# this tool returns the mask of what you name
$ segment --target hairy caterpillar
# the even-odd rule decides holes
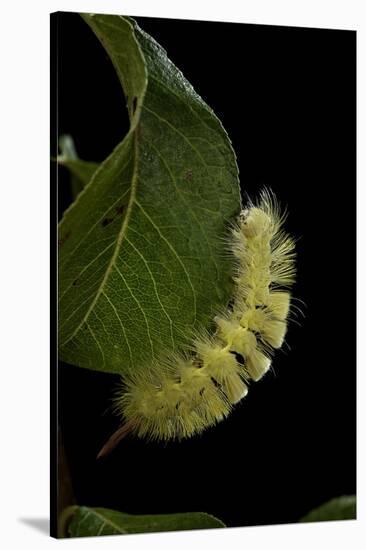
[[[251,203],[241,213],[238,223],[232,228],[229,241],[230,252],[236,259],[235,288],[230,307],[215,317],[216,330],[214,334],[202,333],[195,336],[190,350],[184,353],[171,355],[153,363],[148,371],[138,372],[124,378],[122,390],[115,400],[116,411],[123,416],[125,423],[109,440],[98,456],[106,454],[128,433],[132,432],[139,437],[161,440],[178,439],[190,437],[223,420],[235,405],[247,394],[250,381],[259,381],[270,367],[273,351],[281,347],[285,336],[290,306],[290,294],[288,290],[295,278],[295,242],[282,228],[287,214],[281,212],[277,201],[271,192],[263,190],[257,204]]]

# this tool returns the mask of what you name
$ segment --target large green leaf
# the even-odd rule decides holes
[[[216,528],[221,528],[226,526],[220,520],[208,514],[199,512],[171,514],[157,515],[140,515],[142,516],[131,515],[108,509],[102,508],[93,508],[82,506],[73,506],[66,510],[61,521],[62,525],[60,536],[67,537],[97,536],[106,535],[140,533],[168,531]]]
[[[231,288],[231,261],[225,253],[225,238],[229,225],[240,211],[240,197],[235,157],[227,135],[218,119],[167,57],[165,51],[130,19],[112,15],[83,15],[84,19],[90,26],[109,54],[125,92],[130,118],[130,129],[124,140],[99,167],[92,178],[63,217],[59,232],[59,353],[64,361],[84,367],[118,373],[142,366],[164,351],[176,349],[193,329],[208,325],[214,312],[229,300]]]
[[[335,498],[316,508],[311,511],[299,521],[303,522],[313,522],[337,520],[356,519],[356,498],[353,494],[349,496],[344,496]]]

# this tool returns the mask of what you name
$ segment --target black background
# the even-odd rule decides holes
[[[287,339],[289,348],[275,355],[274,371],[252,386],[248,395],[226,421],[199,437],[178,443],[160,444],[126,438],[109,457],[96,462],[96,453],[119,424],[109,408],[116,377],[60,363],[58,378],[60,421],[71,471],[75,495],[79,504],[108,507],[135,514],[195,511],[206,511],[222,519],[229,526],[237,526],[293,522],[314,507],[335,496],[356,493],[355,298],[355,102],[356,32],[141,18],[136,18],[142,28],[154,37],[223,122],[237,154],[242,189],[254,198],[263,184],[271,187],[289,210],[287,229],[298,238],[298,278],[293,294],[305,302],[305,318],[290,326]],[[129,124],[123,95],[110,60],[89,28],[77,14],[59,14],[58,97],[58,133],[72,133],[81,159],[102,161],[123,137]],[[59,212],[69,204],[68,175],[62,168],[59,173]],[[56,36],[55,19],[51,28]]]

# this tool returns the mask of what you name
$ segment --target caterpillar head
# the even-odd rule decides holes
[[[243,215],[241,227],[242,231],[246,238],[252,239],[266,233],[270,230],[272,223],[271,217],[263,209],[256,207],[252,207],[252,208],[245,210]]]

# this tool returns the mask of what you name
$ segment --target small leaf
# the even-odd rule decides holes
[[[62,536],[71,537],[94,536],[170,531],[216,528],[221,528],[226,526],[220,520],[208,514],[199,512],[171,514],[157,515],[132,515],[104,508],[93,508],[82,506],[74,506],[65,510],[64,518],[67,518],[63,526],[64,531],[59,534]]]
[[[119,373],[142,367],[163,352],[175,350],[193,330],[210,324],[214,312],[228,302],[232,288],[232,263],[225,253],[228,226],[240,212],[240,196],[235,156],[226,133],[218,119],[167,57],[165,51],[130,19],[112,15],[83,15],[111,58],[124,90],[130,118],[130,129],[125,138],[99,167],[87,185],[64,215],[59,228],[59,356],[65,362],[93,369]]]
[[[344,496],[333,499],[314,509],[304,516],[300,521],[303,522],[313,522],[324,521],[339,520],[356,519],[356,496],[353,495],[349,496]]]
[[[60,153],[58,156],[57,160],[61,162],[61,161],[74,160],[78,158],[75,146],[74,141],[71,135],[67,134],[64,134],[59,137],[58,147],[59,145]]]
[[[60,153],[57,157],[57,162],[70,170],[71,176],[71,183],[72,195],[74,199],[90,180],[94,174],[99,165],[98,163],[86,161],[79,159],[76,150],[73,139],[70,135],[62,135],[59,139],[59,145]]]

